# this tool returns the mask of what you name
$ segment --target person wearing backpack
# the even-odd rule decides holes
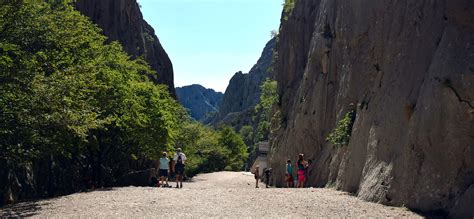
[[[183,153],[181,148],[178,148],[176,153],[173,159],[174,163],[173,167],[174,171],[176,174],[176,188],[182,188],[182,184],[184,173],[186,158],[185,154]]]

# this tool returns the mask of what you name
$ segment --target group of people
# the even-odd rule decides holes
[[[310,163],[311,165],[311,160],[305,160],[304,155],[305,154],[300,154],[298,155],[297,166],[297,186],[298,188],[302,188],[304,187],[307,180],[308,174],[308,170]],[[290,159],[288,159],[286,164],[285,173],[285,181],[288,188],[293,187],[294,187],[294,185],[293,168],[292,163]]]
[[[308,169],[311,163],[311,160],[305,160],[304,155],[305,154],[299,154],[298,159],[296,163],[297,167],[297,187],[300,188],[304,188],[308,175]],[[285,178],[286,186],[289,188],[295,187],[294,183],[295,181],[293,175],[294,175],[293,171],[293,167],[291,159],[288,159],[285,168]],[[259,166],[257,165],[253,171],[256,181],[256,188],[259,188],[258,183],[260,179]],[[271,173],[271,168],[266,168],[264,172],[266,179],[266,186],[268,189],[269,180]]]
[[[183,188],[183,179],[185,172],[185,167],[186,157],[181,148],[178,148],[171,162],[168,157],[167,152],[163,152],[162,156],[157,163],[156,171],[157,169],[159,180],[156,184],[163,187],[172,187],[168,183],[168,179],[171,173],[175,173],[176,177],[176,188]]]
[[[263,171],[263,175],[265,176],[264,180],[265,179],[266,188],[270,187],[269,186],[270,177],[272,169],[270,168],[265,168]],[[253,173],[256,180],[256,188],[259,188],[258,183],[259,185],[259,180],[261,179],[260,172],[260,167],[257,165],[254,170]]]

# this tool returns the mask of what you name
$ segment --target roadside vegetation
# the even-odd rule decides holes
[[[39,1],[3,1],[0,5],[0,165],[0,185],[10,185],[12,176],[20,178],[19,184],[25,184],[25,180],[33,180],[30,184],[35,187],[30,197],[64,194],[93,187],[114,186],[121,176],[130,172],[149,168],[162,151],[173,153],[176,147],[182,147],[188,156],[190,175],[205,172],[242,169],[247,156],[245,145],[239,135],[232,128],[224,127],[214,130],[192,121],[183,108],[170,95],[166,86],[153,84],[148,77],[160,77],[160,72],[154,72],[143,59],[131,59],[118,42],[106,43],[106,37],[101,34],[101,30],[86,17],[77,12],[67,1]],[[25,171],[31,172],[33,179],[20,179]]]

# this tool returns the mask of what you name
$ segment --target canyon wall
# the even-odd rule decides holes
[[[307,159],[314,160],[309,169],[308,186],[334,186],[338,189],[350,192],[365,200],[406,207],[424,212],[461,217],[473,217],[474,188],[474,0],[400,1],[360,0],[297,0],[294,6],[288,5],[282,15],[280,31],[276,48],[278,55],[274,68],[280,95],[278,106],[281,114],[280,128],[272,137],[270,158],[276,185],[283,185],[284,166],[287,158],[296,161],[298,153],[304,153]],[[335,146],[325,140],[346,113],[354,110],[356,114],[349,144],[345,146]]]
[[[227,88],[224,94],[223,100],[218,113],[212,122],[213,124],[222,123],[227,124],[239,129],[243,126],[252,124],[252,114],[256,105],[259,103],[261,93],[260,88],[262,84],[270,75],[269,69],[272,63],[273,51],[276,40],[274,37],[266,44],[258,61],[247,74],[238,71],[231,79]]]
[[[167,85],[171,94],[175,97],[175,91],[173,77],[173,69],[171,61],[162,46],[152,27],[144,20],[138,3],[134,0],[76,0],[75,5],[76,9],[86,16],[90,17],[94,23],[95,23],[103,30],[103,34],[108,37],[112,41],[116,40],[121,43],[125,51],[133,57],[143,57],[157,73],[156,77],[149,78],[157,84],[163,84]]]

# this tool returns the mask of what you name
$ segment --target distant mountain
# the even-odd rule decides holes
[[[194,84],[188,86],[180,87],[176,88],[177,97],[179,102],[186,108],[190,110],[190,113],[193,118],[200,121],[206,118],[207,115],[212,114],[217,112],[221,103],[223,99],[223,93],[214,91],[213,89],[207,89],[200,85]]]
[[[252,114],[254,111],[254,107],[259,103],[261,91],[260,92],[260,87],[265,80],[270,76],[269,69],[271,67],[274,47],[276,43],[276,38],[272,38],[266,45],[262,52],[261,56],[257,62],[247,74],[238,71],[231,79],[225,92],[223,100],[218,113],[212,118],[211,123],[215,125],[221,123],[230,125],[239,130],[242,126],[247,125],[255,126],[252,122]]]

